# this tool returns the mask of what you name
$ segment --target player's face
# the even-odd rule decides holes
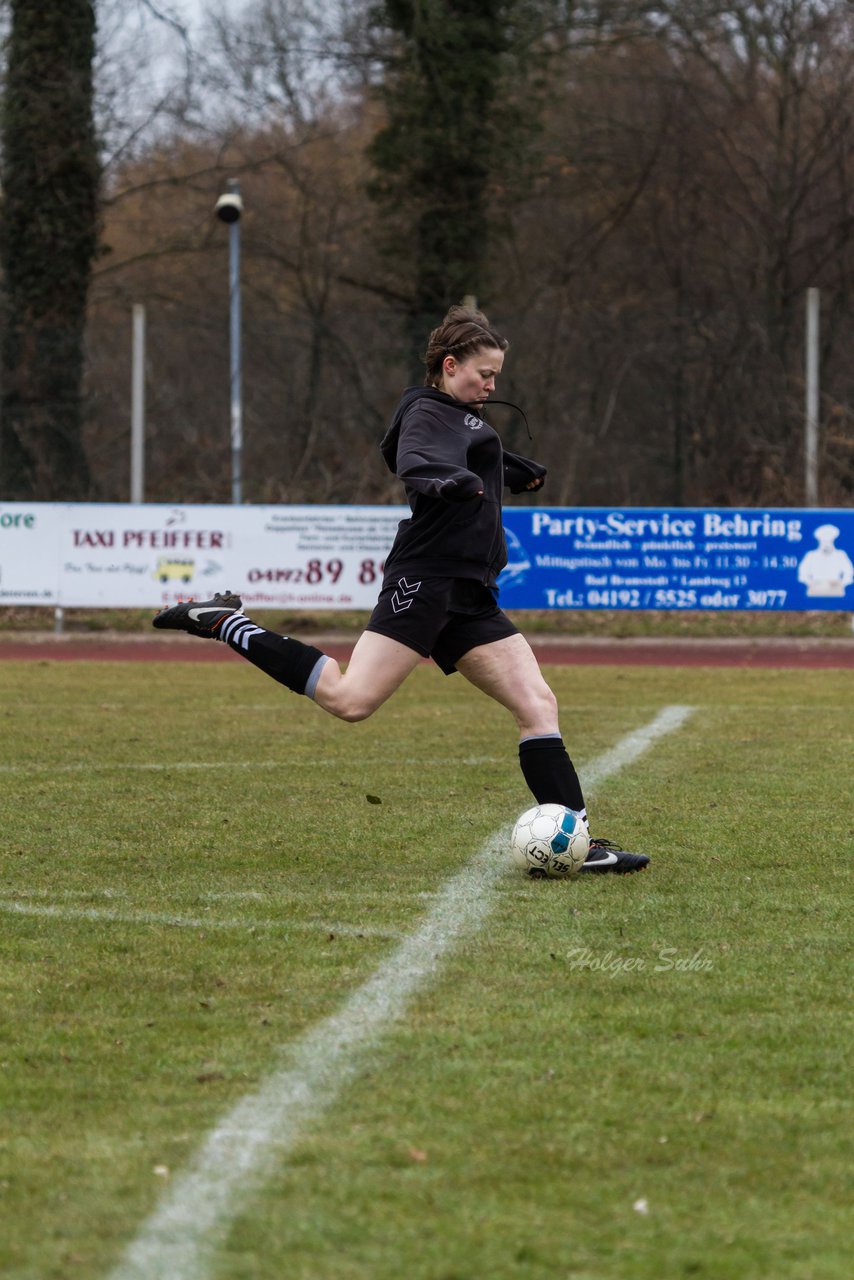
[[[441,389],[457,400],[467,404],[480,404],[487,400],[489,395],[495,388],[495,381],[503,366],[504,352],[497,348],[487,347],[462,360],[458,360],[452,356],[447,356],[444,361]]]

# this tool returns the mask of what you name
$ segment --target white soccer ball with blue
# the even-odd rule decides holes
[[[584,862],[589,851],[589,837],[586,824],[577,812],[563,806],[549,803],[536,806],[525,811],[517,820],[511,838],[511,855],[515,864],[528,876],[566,879],[576,874]]]

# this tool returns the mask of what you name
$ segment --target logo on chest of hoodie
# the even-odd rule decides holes
[[[465,424],[473,431],[481,429],[485,425],[483,421],[475,415],[467,413],[464,419]]]

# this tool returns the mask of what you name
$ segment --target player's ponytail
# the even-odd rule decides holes
[[[444,360],[449,354],[462,361],[484,348],[496,348],[504,352],[509,346],[509,341],[496,331],[482,312],[460,305],[454,305],[449,310],[440,325],[432,331],[429,337],[424,362],[426,367],[425,386],[437,386],[441,380]]]

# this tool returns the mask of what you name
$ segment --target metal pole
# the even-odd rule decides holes
[[[819,344],[820,292],[818,288],[807,288],[806,300],[806,410],[805,433],[805,500],[808,507],[818,507],[818,438],[819,416]]]
[[[144,454],[145,402],[145,327],[146,319],[145,306],[134,303],[132,310],[132,394],[131,427],[130,494],[131,503],[142,503],[144,499],[145,460]]]
[[[230,349],[230,400],[231,422],[232,489],[232,502],[238,504],[242,502],[242,447],[241,330],[240,274],[240,223],[243,207],[239,184],[234,178],[227,182],[227,191],[219,197],[215,206],[215,215],[229,226]]]
[[[240,218],[230,224],[229,232],[230,262],[230,328],[231,372],[230,383],[231,417],[232,489],[232,502],[239,505],[242,501],[242,451],[243,447],[242,428],[241,347],[240,251]],[[228,184],[237,195],[239,191],[237,182]]]

